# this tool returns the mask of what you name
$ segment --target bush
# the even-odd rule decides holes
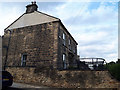
[[[107,67],[112,76],[116,78],[116,79],[120,81],[120,64],[118,63],[114,64],[108,64]]]

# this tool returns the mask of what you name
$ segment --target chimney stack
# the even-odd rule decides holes
[[[36,1],[30,3],[33,3],[26,6],[27,10],[26,8],[26,13],[31,13],[35,11],[37,11],[38,6],[36,5]]]

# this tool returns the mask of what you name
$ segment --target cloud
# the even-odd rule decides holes
[[[100,43],[98,44],[94,43],[87,45],[78,45],[78,51],[80,51],[80,56],[83,57],[98,57],[106,59],[107,62],[112,61],[112,60],[115,61],[117,60],[117,56],[118,56],[117,52],[117,48],[115,46],[117,45],[116,42],[112,41],[111,43],[107,43],[107,44]]]
[[[116,22],[117,22],[118,12],[114,9],[116,9],[115,6],[106,6],[100,5],[98,8],[90,10],[87,8],[88,9],[84,9],[83,8],[82,13],[78,13],[77,16],[74,17],[74,15],[72,15],[77,13],[74,13],[70,15],[73,16],[68,18],[70,19],[65,20],[65,24],[66,23],[70,25],[72,24],[70,23],[77,25],[75,24],[82,25],[88,25],[86,26],[91,25],[93,25],[94,23],[94,25],[107,23],[111,22],[109,23]],[[79,12],[77,9],[74,11]],[[87,5],[86,7],[88,7]]]
[[[77,34],[73,34],[74,38],[76,39],[79,44],[78,45],[78,55],[80,51],[81,55],[79,56],[84,57],[101,57],[105,58],[108,62],[112,60],[116,61],[118,56],[118,50],[117,52],[118,48],[118,40],[117,35],[115,36],[111,34],[113,33],[107,32],[103,32],[99,31],[97,32],[87,33]],[[114,55],[114,57],[111,56]]]
[[[84,2],[79,2],[81,3],[73,2],[66,2],[62,4],[57,6],[51,11],[47,10],[46,12],[49,14],[50,14],[59,18],[64,22],[66,20],[70,18],[75,17],[80,13],[82,14],[82,10],[83,12],[87,7],[89,5],[86,5],[90,3]]]
[[[118,49],[118,35],[117,37],[118,31],[118,13],[116,3],[97,3],[96,7],[92,8],[90,8],[91,4],[94,4],[92,3],[76,3],[68,2],[70,3],[66,3],[58,7],[56,7],[56,16],[60,17],[67,28],[68,30],[72,35],[78,43],[78,55],[80,51],[80,57],[101,57],[105,58],[108,62],[113,60],[116,61],[118,57],[117,51]],[[74,6],[75,5],[77,6]]]
[[[21,15],[22,15],[23,12],[22,12],[20,7],[7,7],[3,5],[5,4],[0,4],[0,18],[1,16],[0,25],[1,25],[0,28],[0,35],[3,35],[4,33],[4,29],[14,21]]]
[[[83,57],[100,57],[105,58],[108,62],[113,60],[116,61],[118,57],[117,51],[118,49],[118,38],[117,33],[118,35],[118,13],[117,4],[112,2],[113,3],[101,2],[94,3],[92,2],[66,2],[62,3],[58,2],[60,3],[38,3],[39,9],[41,11],[56,17],[60,18],[65,26],[75,39],[78,43],[78,55],[80,51],[80,56]],[[19,5],[19,2],[18,4],[9,6],[9,4],[5,6],[2,5],[4,4],[0,4],[0,17],[2,17],[0,21],[0,26],[1,24],[0,30],[0,34],[3,34],[3,30],[16,19],[25,12],[22,11],[25,10],[25,7],[24,7],[26,3]],[[22,9],[21,7],[22,5]],[[4,6],[4,10],[3,8]]]

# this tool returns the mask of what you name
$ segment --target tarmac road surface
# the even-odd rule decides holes
[[[13,85],[9,87],[4,88],[1,90],[46,90],[48,87],[42,86],[38,86],[26,84],[20,83],[13,83]],[[45,87],[46,89],[44,89]]]

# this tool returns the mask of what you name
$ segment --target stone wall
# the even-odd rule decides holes
[[[11,30],[11,35],[9,31],[5,31],[5,33],[3,39],[3,47],[7,47],[9,48],[8,51],[8,55],[6,65],[9,66],[21,66],[21,59],[23,54],[27,54],[26,66],[32,66],[47,65],[45,66],[53,65],[53,60],[54,61],[57,61],[57,55],[56,57],[57,51],[57,44],[56,40],[58,27],[57,23],[55,23],[49,22],[51,23],[46,23],[38,25],[23,27],[24,28],[19,28]],[[6,48],[3,48],[3,62],[5,61],[6,55]],[[9,45],[8,47],[8,43],[9,42],[10,42]],[[10,37],[10,40],[9,39]],[[57,62],[54,62],[55,63]],[[3,64],[4,66],[4,63]]]
[[[67,62],[69,66],[71,64],[69,63],[74,63],[73,60],[74,62],[77,58],[77,44],[73,38],[66,29],[61,23],[56,21],[57,22],[52,22],[36,25],[23,27],[21,28],[12,29],[10,35],[10,31],[6,30],[4,35],[3,38],[3,47],[4,47],[2,51],[3,51],[3,64],[4,66],[4,61],[7,60],[6,62],[6,66],[21,66],[21,63],[22,55],[25,54],[27,55],[26,66],[37,66],[41,65],[52,66],[55,68],[59,69],[63,69],[63,53],[66,54],[66,64]],[[63,45],[63,41],[62,38],[63,32],[65,33],[66,37],[66,46]],[[71,52],[74,56],[75,57],[70,60],[69,52],[70,54]],[[71,49],[70,49],[68,44],[69,42],[69,38],[71,41]],[[73,49],[73,47],[75,49],[75,53]],[[6,52],[7,50],[8,47],[8,52]],[[7,58],[6,60],[6,56],[8,56]]]
[[[63,54],[67,55],[66,56],[65,60],[66,58],[65,62],[66,60],[66,65],[67,67],[65,68],[68,68],[72,66],[78,66],[76,65],[77,55],[77,43],[76,42],[66,29],[61,23],[59,23],[58,34],[58,48],[59,46],[58,51],[58,66],[59,70],[62,66],[63,69]],[[63,33],[65,37],[65,44],[64,46]]]
[[[30,67],[32,68],[28,67],[25,68],[21,67],[8,67],[7,70],[13,75],[15,83],[16,82],[29,83],[41,85],[44,85],[52,87],[57,87],[74,88],[116,88],[120,87],[120,82],[119,82],[113,78],[111,76],[108,71],[62,71],[52,70],[48,68],[42,67]]]

